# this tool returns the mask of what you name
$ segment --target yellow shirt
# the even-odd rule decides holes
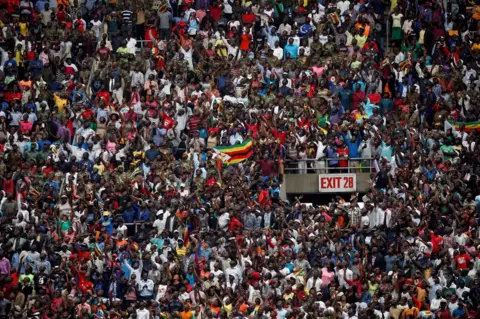
[[[423,44],[424,44],[425,29],[421,30],[419,34],[419,38],[418,43]]]
[[[293,299],[294,295],[294,293],[292,292],[289,294],[285,294],[283,297],[284,300],[288,300]]]
[[[215,44],[216,52],[219,56],[223,57],[227,57],[228,53],[226,47],[222,48],[218,48],[216,47],[220,45],[224,45],[224,44],[222,40],[217,40]]]
[[[65,106],[67,103],[67,99],[64,99],[56,95],[54,95],[54,100],[55,104],[58,108],[59,112],[64,112]]]
[[[231,312],[233,307],[232,304],[228,304],[230,305],[224,305],[223,308],[227,313],[227,317],[230,317]]]
[[[20,51],[15,51],[15,58],[17,65],[22,66],[24,66],[23,58],[24,52],[23,50],[18,50]]]
[[[397,0],[392,0],[391,2],[391,6],[390,11],[393,12],[393,11],[397,6]]]
[[[19,29],[20,34],[24,36],[28,36],[28,24],[25,22],[19,22],[19,27],[20,31]]]
[[[93,168],[98,170],[98,174],[101,175],[102,175],[105,170],[105,166],[102,164],[97,164],[99,165],[94,165]]]
[[[458,30],[452,30],[448,31],[449,36],[451,36],[455,35],[459,36],[459,34]]]
[[[181,256],[185,256],[186,255],[186,251],[187,251],[185,247],[181,247],[183,248],[177,248],[176,251],[177,255]]]
[[[246,0],[242,0],[242,6],[247,7],[253,6],[252,5],[252,1]]]
[[[364,36],[356,35],[355,38],[357,42],[357,44],[360,48],[364,48],[363,47],[365,44],[367,40],[367,36]]]
[[[350,65],[351,68],[356,69],[360,67],[361,63],[361,61],[353,61]]]

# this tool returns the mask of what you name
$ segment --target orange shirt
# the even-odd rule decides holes
[[[184,311],[180,313],[182,319],[190,319],[192,318],[194,313],[192,312],[194,311]]]
[[[215,315],[216,315],[220,312],[221,308],[219,307],[215,307],[212,305],[210,305],[210,309],[214,314]]]
[[[65,7],[71,6],[70,5],[70,1],[68,0],[57,0],[57,7],[58,9],[58,5],[61,4]]]
[[[117,249],[123,246],[128,244],[128,242],[124,240],[120,240],[122,241],[117,241],[116,244]]]

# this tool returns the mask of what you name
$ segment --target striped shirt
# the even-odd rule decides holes
[[[133,12],[129,10],[125,10],[121,12],[122,16],[122,19],[125,24],[131,25],[133,22]]]
[[[359,226],[360,208],[356,207],[349,209],[349,215],[351,226]]]
[[[201,118],[197,116],[192,116],[188,121],[188,126],[190,131],[193,131],[197,130],[199,123],[201,119]]]

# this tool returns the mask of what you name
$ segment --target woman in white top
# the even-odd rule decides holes
[[[399,7],[397,7],[392,15],[391,14],[392,20],[392,41],[395,41],[400,42],[402,39],[402,21],[403,15],[400,11]]]

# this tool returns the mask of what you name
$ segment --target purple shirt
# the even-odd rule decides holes
[[[3,275],[10,275],[11,267],[10,261],[6,258],[2,258],[1,260],[0,258],[0,274]]]

